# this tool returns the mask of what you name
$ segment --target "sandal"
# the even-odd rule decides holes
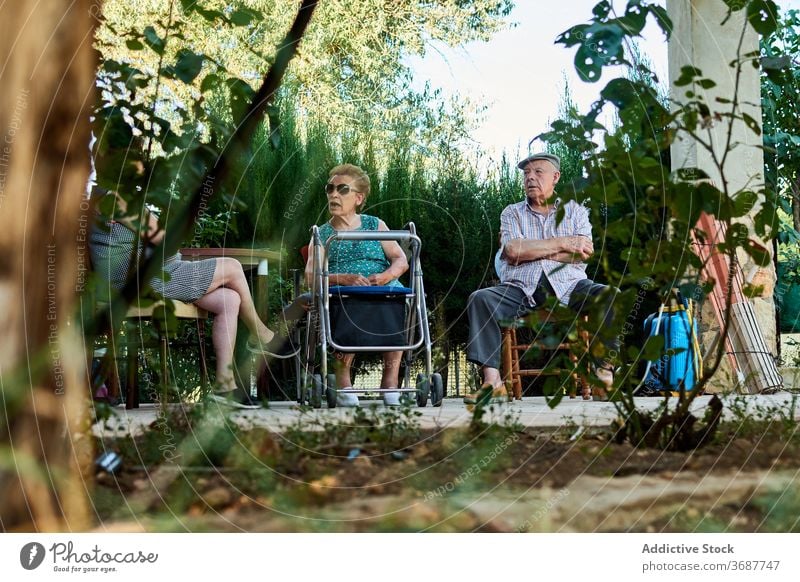
[[[276,335],[269,343],[263,345],[257,345],[247,341],[247,348],[249,352],[256,355],[260,355],[278,359],[287,359],[295,357],[299,352],[299,348],[295,348],[289,339],[283,336]]]
[[[251,410],[260,409],[263,405],[254,399],[247,393],[244,390],[238,389],[221,392],[214,392],[209,395],[209,401],[221,405],[238,409]]]
[[[465,395],[463,402],[468,405],[504,403],[512,401],[506,388],[505,384],[498,384],[496,387],[488,383],[481,386],[479,390],[473,393]]]

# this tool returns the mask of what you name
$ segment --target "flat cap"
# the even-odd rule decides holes
[[[529,163],[538,160],[544,160],[549,162],[554,165],[557,171],[560,171],[560,158],[554,154],[546,153],[536,153],[538,154],[533,154],[520,161],[517,165],[518,169],[523,169]]]

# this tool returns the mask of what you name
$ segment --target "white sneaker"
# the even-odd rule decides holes
[[[393,406],[391,407],[401,406],[400,396],[400,392],[396,391],[389,392],[383,392],[383,401],[386,406]]]
[[[345,393],[337,392],[337,406],[342,407],[359,407],[359,400],[357,395],[352,393]]]

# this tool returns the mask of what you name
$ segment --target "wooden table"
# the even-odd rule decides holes
[[[269,261],[279,261],[284,257],[282,252],[269,249],[229,248],[217,247],[219,248],[186,248],[180,249],[182,259],[188,261],[196,261],[213,258],[233,258],[241,263],[245,271],[255,270],[253,297],[257,312],[262,321],[266,323],[269,319],[268,294]],[[262,397],[267,396],[269,379],[263,366],[258,366],[256,381],[258,396]],[[258,359],[263,361],[263,357]]]
[[[184,248],[180,250],[183,260],[194,261],[209,258],[218,258],[227,257],[234,258],[247,267],[259,266],[265,261],[271,261],[280,260],[283,256],[283,252],[268,249],[230,248],[218,248]]]

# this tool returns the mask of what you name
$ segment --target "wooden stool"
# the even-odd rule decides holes
[[[572,349],[571,343],[561,343],[556,346],[546,346],[540,341],[535,341],[531,343],[520,343],[518,339],[517,328],[526,324],[525,319],[518,320],[512,325],[503,329],[501,358],[502,362],[502,375],[507,386],[511,386],[512,397],[520,401],[522,397],[522,376],[535,378],[550,375],[560,375],[564,370],[556,368],[549,369],[541,368],[524,368],[521,364],[523,353],[534,347],[547,351],[568,350],[570,360],[573,366],[577,364],[578,358]],[[572,379],[573,385],[569,392],[570,398],[575,398],[579,389],[584,399],[590,399],[589,386],[585,379],[572,372]],[[580,332],[578,341],[582,344],[584,351],[588,351],[589,341],[588,334],[585,330]],[[541,317],[550,315],[543,311]]]

